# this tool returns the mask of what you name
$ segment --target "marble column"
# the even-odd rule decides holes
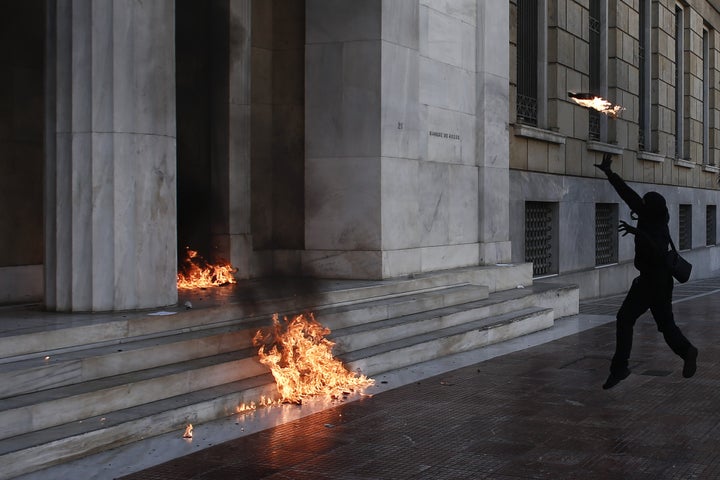
[[[508,128],[509,114],[508,110],[509,92],[509,56],[505,54],[498,54],[498,45],[509,45],[509,10],[506,0],[486,0],[477,2],[477,43],[476,56],[477,60],[476,95],[477,105],[476,112],[477,128],[476,132],[477,144],[476,152],[479,180],[479,220],[480,264],[491,264],[511,261],[511,244],[509,240],[509,137]]]
[[[229,261],[238,269],[237,276],[243,278],[250,276],[252,248],[251,223],[250,111],[251,49],[251,0],[212,0],[211,11],[213,29],[211,43],[211,114],[212,120],[211,159],[212,205],[212,242],[214,255]]]
[[[45,304],[47,309],[61,311],[105,311],[156,307],[177,303],[176,160],[174,0],[135,1],[131,0],[56,0],[47,2],[46,117],[45,254]]]

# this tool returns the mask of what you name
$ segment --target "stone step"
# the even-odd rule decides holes
[[[36,356],[12,362],[7,360],[0,372],[0,382],[3,386],[0,398],[77,383],[219,354],[251,347],[254,335],[261,327],[269,325],[269,318],[236,319],[231,325],[176,333],[172,331],[161,337],[140,338],[107,345],[81,347],[40,357]],[[373,322],[399,315],[465,303],[488,296],[487,287],[468,285],[445,288],[435,288],[428,291],[385,297],[364,302],[336,307],[327,307],[318,311],[316,316],[324,325],[333,330],[362,322]]]
[[[0,440],[0,480],[133,442],[139,431],[146,437],[177,430],[179,437],[187,423],[198,424],[235,413],[239,405],[257,402],[262,398],[277,400],[277,393],[272,376],[268,373],[144,404],[114,411],[18,435]],[[348,353],[342,356],[350,370],[360,369],[372,375],[497,342],[551,326],[553,322],[552,310],[544,308],[528,308],[520,311],[466,323]]]
[[[273,379],[248,343],[258,328],[269,324],[269,315],[238,317],[203,318],[198,326],[188,327],[182,311],[168,324],[180,328],[147,334],[148,328],[137,337],[54,351],[47,361],[36,354],[3,358],[0,367],[0,381],[15,382],[31,392],[7,397],[0,404],[0,480],[134,441],[138,432],[150,436],[177,430],[179,436],[186,423],[201,423],[234,413],[239,405],[277,395]],[[349,369],[372,375],[522,335],[552,325],[553,318],[577,313],[578,288],[540,283],[497,291],[474,284],[478,274],[471,269],[464,277],[467,283],[445,285],[425,284],[422,290],[358,297],[347,293],[347,301],[314,308],[317,320],[332,329],[331,339],[338,342],[336,350]],[[189,310],[190,316],[213,313],[211,308]],[[32,371],[33,379],[16,380],[25,370]],[[55,375],[66,375],[66,380],[43,379]],[[496,279],[496,285],[516,281]]]
[[[141,439],[163,434],[177,430],[179,440],[188,424],[197,425],[236,413],[239,405],[249,405],[261,398],[277,400],[277,390],[270,373],[243,380],[113,412],[55,426],[0,440],[0,480],[6,480],[55,465],[131,443]]]
[[[526,308],[521,310],[457,325],[443,329],[379,344],[363,349],[350,352],[340,356],[350,371],[361,371],[370,377],[387,371],[388,365],[392,365],[393,369],[401,368],[456,353],[467,351],[514,338],[540,330],[552,327],[554,322],[554,316],[552,308]]]
[[[233,323],[240,319],[252,317],[268,317],[274,313],[290,314],[311,309],[337,308],[374,300],[380,301],[398,296],[424,293],[456,286],[461,287],[482,276],[469,269],[451,273],[442,273],[409,279],[378,282],[366,282],[354,281],[341,282],[304,280],[306,285],[295,293],[285,292],[281,288],[274,298],[268,293],[257,293],[261,298],[254,298],[251,291],[236,297],[232,293],[225,293],[228,297],[219,305],[203,306],[202,301],[197,300],[191,303],[202,308],[184,309],[182,299],[177,306],[150,311],[101,314],[51,314],[35,308],[24,312],[18,326],[0,331],[0,363],[7,362],[6,358],[40,355],[50,351],[72,349],[85,345],[119,343],[129,338],[159,336],[174,332],[193,329],[210,328]],[[219,293],[196,292],[185,296],[193,299],[199,295],[211,296]],[[509,274],[522,267],[506,268]],[[485,276],[490,276],[490,269],[483,269]],[[489,289],[475,284],[476,288]],[[241,288],[234,285],[225,288]]]
[[[330,337],[335,343],[335,353],[340,354],[351,351],[363,349],[374,345],[446,328],[474,321],[483,318],[488,318],[536,305],[542,305],[541,297],[552,287],[537,286],[526,289],[518,289],[494,294],[492,298],[479,299],[475,301],[406,315],[372,322],[368,322],[333,331]]]
[[[6,438],[92,417],[175,396],[188,394],[194,391],[237,381],[267,373],[267,368],[260,363],[254,349],[247,349],[144,370],[16,396],[4,399],[0,405],[0,438]]]

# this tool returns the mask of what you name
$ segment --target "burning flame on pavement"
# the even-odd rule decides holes
[[[188,424],[184,432],[183,437],[184,438],[192,438],[193,436],[193,426],[192,424]]]
[[[614,105],[610,101],[588,93],[580,93],[568,92],[570,98],[578,104],[584,107],[596,110],[613,118],[617,118],[625,108],[620,105]]]
[[[229,262],[221,261],[216,264],[211,264],[207,261],[195,251],[186,247],[186,258],[181,262],[180,271],[177,276],[177,285],[179,289],[185,289],[204,288],[234,283],[237,283],[233,275],[237,270]]]
[[[339,395],[353,389],[371,385],[375,382],[364,375],[357,375],[347,370],[343,364],[331,354],[334,343],[324,337],[331,332],[315,320],[313,315],[298,315],[289,320],[286,316],[281,324],[276,313],[273,317],[273,325],[265,335],[262,330],[257,332],[253,340],[255,346],[260,346],[258,353],[261,362],[270,368],[275,379],[282,402],[302,404],[303,398],[320,394]]]

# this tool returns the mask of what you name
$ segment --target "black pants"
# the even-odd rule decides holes
[[[662,271],[651,274],[638,276],[634,281],[617,315],[616,326],[616,350],[611,365],[611,372],[616,373],[623,372],[628,366],[628,362],[632,346],[633,328],[637,319],[650,308],[651,312],[659,330],[663,335],[666,342],[673,352],[684,359],[691,345],[675,323],[672,308],[672,301],[673,279],[668,273]]]

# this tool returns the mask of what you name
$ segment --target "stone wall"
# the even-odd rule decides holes
[[[705,245],[705,206],[717,205],[718,151],[719,119],[717,81],[720,76],[718,35],[720,12],[707,1],[697,0],[684,3],[684,57],[683,94],[685,148],[683,158],[675,158],[675,35],[675,0],[663,0],[650,2],[651,80],[650,149],[639,151],[639,94],[640,2],[627,0],[607,3],[607,36],[603,47],[607,53],[607,97],[626,108],[618,119],[606,119],[606,136],[599,141],[588,140],[588,110],[570,103],[567,91],[587,91],[589,84],[588,2],[569,0],[547,0],[547,93],[548,103],[546,123],[533,127],[519,124],[515,116],[516,70],[513,65],[516,53],[516,2],[510,1],[511,21],[510,37],[511,79],[510,111],[511,123],[510,155],[511,177],[511,232],[513,261],[524,261],[524,201],[556,202],[558,215],[558,272],[561,277],[581,283],[581,296],[596,296],[624,291],[634,274],[631,243],[626,237],[619,240],[619,264],[595,268],[594,203],[620,203],[620,219],[629,220],[629,213],[595,166],[606,152],[614,155],[613,168],[640,191],[658,190],[667,198],[671,216],[671,233],[677,238],[678,204],[692,204],[693,249],[686,253],[696,264],[695,276],[708,276],[720,270],[717,247]],[[703,106],[708,105],[710,126],[709,163],[703,163]],[[704,62],[708,62],[710,103],[703,102]],[[703,29],[708,29],[709,59],[703,56]]]

